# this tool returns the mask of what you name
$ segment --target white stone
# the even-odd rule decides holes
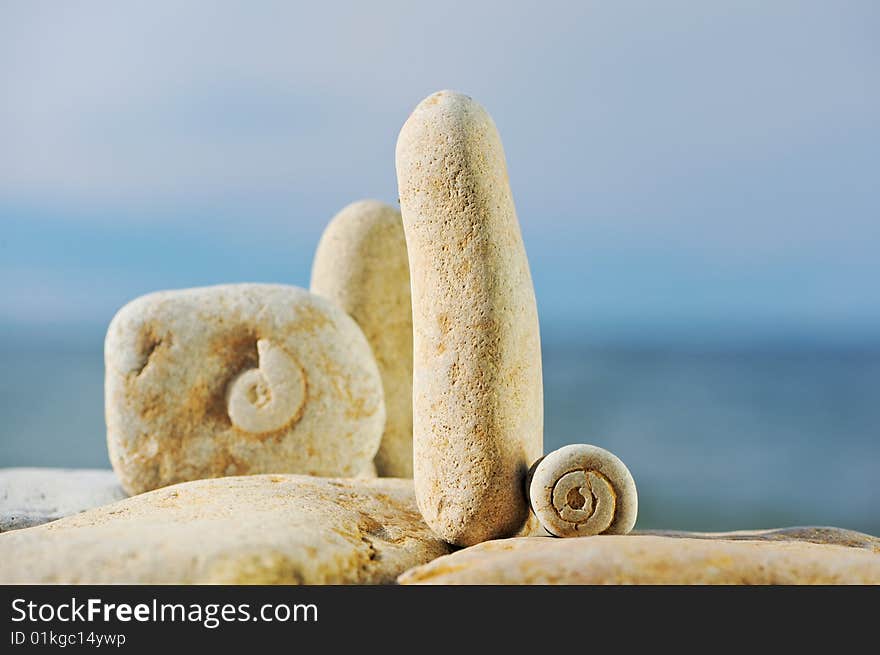
[[[401,572],[449,552],[448,546],[430,532],[418,513],[410,480],[388,479],[357,480],[288,475],[255,475],[194,481],[160,489],[45,525],[0,535],[0,584],[390,584]]]
[[[406,245],[400,213],[396,208],[374,200],[362,200],[346,206],[332,220],[322,235],[313,263],[310,290],[331,300],[347,311],[362,329],[371,346],[382,377],[386,411],[386,422],[381,444],[375,460],[378,474],[383,477],[412,477],[412,313],[409,272]]]
[[[343,310],[327,300],[296,287],[264,284],[236,284],[147,294],[123,307],[110,324],[105,345],[106,378],[105,403],[110,459],[126,491],[137,493],[187,480],[242,474],[287,473],[353,477],[366,470],[379,448],[385,417],[381,378],[368,343],[359,327]]]
[[[634,534],[624,535],[603,535],[565,539],[546,537],[525,537],[485,542],[440,558],[407,572],[398,579],[401,584],[585,584],[752,584],[880,584],[880,551],[877,538],[864,535],[855,540],[849,531],[826,530],[827,543],[815,543],[816,535],[799,536],[798,531],[783,531],[740,533],[732,540],[729,534],[662,536]],[[855,547],[845,547],[842,543],[853,543]],[[835,532],[849,533],[838,537]]]
[[[543,405],[540,339],[535,295],[509,183],[502,143],[490,115],[469,97],[444,90],[421,101],[406,122],[397,140],[396,157],[399,195],[410,264],[414,338],[414,478],[419,506],[429,526],[453,544],[466,545],[518,533],[529,518],[524,480],[529,466],[543,453]]]
[[[96,507],[114,502],[126,496],[112,470],[87,469],[29,468],[24,467],[0,469],[0,532],[30,527],[52,521]]]
[[[607,450],[589,444],[571,444],[552,452],[533,465],[529,485],[529,496],[531,507],[541,524],[550,534],[561,537],[586,536],[598,534],[627,534],[634,526],[637,518],[638,502],[636,486],[631,474],[622,461]]]

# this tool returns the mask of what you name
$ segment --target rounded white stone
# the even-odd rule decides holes
[[[586,536],[598,534],[625,534],[631,531],[636,522],[638,506],[636,486],[631,474],[621,460],[607,450],[588,444],[572,444],[554,451],[541,459],[533,466],[529,484],[529,498],[533,511],[543,527],[551,534],[559,537]]]
[[[385,430],[375,461],[379,476],[412,478],[413,467],[412,432],[412,311],[407,250],[400,212],[395,208],[375,200],[361,200],[348,205],[333,218],[323,233],[315,255],[310,286],[311,291],[328,298],[344,309],[360,326],[371,346],[382,377],[386,410]]]

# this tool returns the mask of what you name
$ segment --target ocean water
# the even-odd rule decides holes
[[[640,513],[637,527],[706,530],[728,530],[802,524],[836,525],[880,535],[880,348],[726,347],[704,349],[639,345],[590,346],[570,340],[544,341],[545,414],[545,451],[573,442],[594,443],[615,452],[631,469],[639,490]],[[54,344],[23,338],[0,351],[0,466],[109,467],[105,443],[103,412],[103,363],[100,338]]]
[[[725,348],[705,351],[683,348],[634,347],[605,349],[551,345],[545,344],[545,451],[573,442],[595,443],[616,453],[629,466],[638,486],[640,507],[639,527],[726,530],[809,524],[832,525],[880,534],[880,350],[871,348]]]

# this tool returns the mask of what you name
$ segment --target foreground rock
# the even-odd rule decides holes
[[[401,572],[449,552],[449,547],[434,536],[422,520],[415,503],[412,481],[393,479],[352,480],[289,475],[260,475],[193,481],[158,490],[50,524],[0,535],[0,583],[260,584],[314,584],[391,583]]]
[[[880,539],[844,530],[803,528],[790,531],[773,531],[725,534],[715,537],[702,533],[694,537],[682,532],[674,536],[634,534],[558,539],[543,537],[518,538],[486,542],[442,558],[407,572],[398,579],[401,584],[880,584]],[[815,543],[823,530],[828,543]]]
[[[790,541],[807,542],[819,544],[836,545],[865,549],[880,554],[880,537],[841,528],[818,526],[799,526],[793,527],[761,530],[721,532],[695,532],[656,530],[637,531],[637,534],[700,539],[713,539],[759,541]]]
[[[261,284],[235,284],[155,293],[138,298],[121,309],[110,324],[105,342],[107,439],[111,462],[124,488],[133,494],[180,482],[214,477],[270,473],[291,473],[352,478],[366,469],[379,448],[385,421],[382,381],[369,344],[355,321],[330,301],[293,286]]]
[[[36,468],[9,468],[0,470],[0,532],[4,532],[39,525],[122,499],[126,496],[112,470]]]

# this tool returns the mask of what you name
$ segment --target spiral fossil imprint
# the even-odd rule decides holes
[[[637,515],[637,493],[634,481],[629,471],[622,461],[608,451],[592,445],[574,444],[558,449],[539,460],[532,468],[529,485],[529,497],[532,508],[543,527],[552,534],[560,537],[602,534],[626,534],[633,528]]]
[[[233,424],[240,429],[253,434],[259,434],[275,431],[290,425],[300,417],[306,400],[306,377],[298,363],[282,348],[265,339],[257,341],[259,367],[242,372],[231,382],[227,396],[228,415]]]

